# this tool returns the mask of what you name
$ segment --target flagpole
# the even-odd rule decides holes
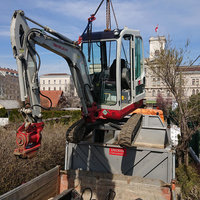
[[[157,32],[157,38],[158,36],[158,25],[159,27],[158,23],[155,29],[156,34]]]

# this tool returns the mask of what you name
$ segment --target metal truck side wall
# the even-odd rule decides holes
[[[60,181],[59,178],[59,166],[57,166],[52,169],[40,175],[28,182],[23,184],[8,192],[0,196],[0,200],[46,200],[57,195],[59,192]]]
[[[138,177],[120,175],[106,174],[108,173],[91,172],[80,170],[59,171],[59,167],[58,166],[45,173],[18,187],[0,196],[0,200],[67,200],[71,200],[75,197],[80,197],[83,191],[86,191],[83,196],[83,200],[90,199],[92,195],[92,199],[101,200],[108,199],[109,194],[115,195],[115,200],[131,200],[135,199],[152,200],[171,200],[171,192],[169,187],[166,187],[166,184],[161,181],[152,179],[146,179]],[[86,188],[90,188],[91,190],[86,190]],[[91,191],[92,193],[88,192]]]
[[[88,171],[101,172],[112,174],[121,174],[140,177],[145,178],[151,178],[161,180],[165,182],[170,184],[173,178],[174,174],[173,154],[174,154],[171,150],[165,149],[148,148],[140,147],[123,148],[117,145],[107,145],[93,144],[85,143],[79,144],[67,143],[66,147],[65,170],[76,169]]]

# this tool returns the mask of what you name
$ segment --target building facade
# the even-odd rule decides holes
[[[152,107],[156,106],[156,101],[158,96],[160,95],[165,99],[169,99],[169,101],[172,101],[172,95],[167,87],[162,81],[148,66],[149,65],[145,65],[146,84],[145,89],[146,98],[146,102],[148,106]],[[164,36],[160,36],[158,37],[150,37],[149,42],[149,58],[146,59],[153,60],[159,53],[160,49],[165,49],[166,39]]]
[[[7,100],[19,100],[20,98],[19,82],[18,79],[18,72],[15,70],[7,68],[0,68],[0,99]]]
[[[77,96],[77,95],[73,82],[71,75],[64,73],[53,73],[51,74],[45,74],[40,76],[40,90],[43,91],[63,91],[63,95],[66,96]]]
[[[185,90],[185,95],[186,97],[190,97],[192,95],[198,94],[200,91],[200,67],[198,64],[197,66],[187,67],[180,67],[182,68],[181,70],[184,77],[185,85],[186,85]]]
[[[173,96],[168,88],[158,76],[154,73],[152,71],[148,66],[149,65],[145,65],[146,83],[145,89],[146,93],[146,101],[147,105],[151,107],[156,106],[156,101],[159,95],[163,97],[162,98],[171,102],[175,101]],[[184,81],[184,94],[185,98],[189,98],[190,96],[194,94],[198,94],[200,91],[200,66],[193,66],[191,67],[187,66],[183,66],[185,67],[180,67],[180,71],[182,72],[182,77]],[[161,48],[163,49],[165,48],[166,40],[164,36],[160,36],[162,37],[151,37],[149,41],[149,45],[150,51],[148,60],[153,60],[159,52]],[[159,68],[155,69],[159,71]]]
[[[8,68],[1,68],[0,66],[0,75],[6,76],[4,75],[9,75],[13,76],[18,77],[18,72],[15,70]]]

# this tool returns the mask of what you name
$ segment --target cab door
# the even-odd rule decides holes
[[[122,109],[127,106],[131,104],[133,104],[139,101],[144,98],[144,69],[143,71],[144,66],[143,49],[143,45],[142,38],[139,36],[135,36],[134,33],[126,33],[122,36],[121,43],[121,52],[119,64],[121,67],[121,107]]]
[[[132,72],[131,74],[133,64],[132,55],[132,51],[133,51],[131,47],[132,45],[132,40],[133,36],[129,34],[126,34],[122,37],[121,42],[121,54],[119,63],[121,68],[121,104],[122,108],[127,106],[127,105],[131,104],[133,99],[132,98],[133,94],[132,87],[132,80],[131,82]]]
[[[133,82],[134,87],[133,87],[135,92],[134,97],[134,102],[138,102],[139,100],[144,99],[145,95],[145,82],[144,65],[144,59],[143,46],[143,42],[141,37],[139,36],[135,36],[134,38],[135,42],[134,40],[135,47],[134,51],[134,84]]]

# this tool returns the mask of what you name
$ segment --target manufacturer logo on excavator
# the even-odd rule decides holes
[[[126,156],[127,152],[125,148],[109,148],[109,155],[123,156]]]
[[[54,43],[53,42],[54,47],[58,48],[65,51],[67,51],[69,50],[64,47],[58,44]]]

